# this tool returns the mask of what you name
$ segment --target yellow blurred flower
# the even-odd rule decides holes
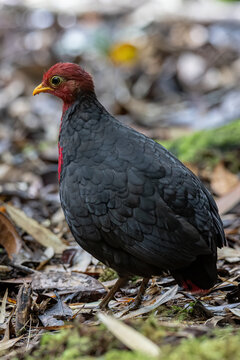
[[[137,60],[138,54],[138,49],[133,45],[129,43],[117,43],[112,46],[110,50],[109,55],[112,61],[117,65],[127,65],[133,63]]]

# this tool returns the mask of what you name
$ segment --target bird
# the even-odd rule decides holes
[[[210,193],[200,180],[181,162],[171,153],[160,144],[122,123],[108,112],[98,100],[95,91],[92,76],[76,63],[55,63],[44,75],[42,81],[34,90],[32,94],[49,93],[63,100],[62,116],[60,126],[58,144],[58,173],[60,201],[68,225],[74,238],[81,247],[107,266],[112,268],[117,272],[119,277],[115,285],[100,303],[100,308],[105,308],[118,290],[126,284],[130,277],[136,275],[143,278],[135,303],[139,307],[150,278],[168,272],[183,289],[194,294],[204,294],[212,288],[217,281],[217,248],[223,247],[226,243],[223,226],[215,201]]]

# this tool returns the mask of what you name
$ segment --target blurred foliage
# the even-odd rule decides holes
[[[160,143],[178,157],[181,161],[189,163],[201,163],[207,165],[214,165],[221,160],[225,160],[229,163],[229,167],[232,171],[236,172],[240,170],[240,162],[239,158],[240,146],[240,119],[223,126],[215,129],[198,131],[190,135],[184,136],[175,140],[167,141]]]
[[[228,2],[239,2],[240,0],[221,0],[219,1]]]

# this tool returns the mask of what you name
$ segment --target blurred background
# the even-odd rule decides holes
[[[13,204],[24,209],[27,214],[36,218],[41,222],[53,217],[59,207],[57,176],[57,141],[61,110],[61,101],[46,94],[33,98],[32,91],[41,81],[43,72],[57,62],[77,62],[93,75],[98,98],[109,111],[116,115],[119,120],[156,140],[161,141],[201,177],[214,194],[219,197],[227,193],[238,184],[240,149],[239,143],[240,129],[240,57],[240,3],[236,1],[200,0],[122,0],[117,2],[113,0],[57,0],[0,0],[0,199],[6,201],[11,200]]]

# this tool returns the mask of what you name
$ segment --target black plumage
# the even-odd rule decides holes
[[[86,250],[98,259],[118,272],[120,279],[101,304],[106,305],[117,289],[131,275],[139,275],[144,277],[140,290],[144,291],[148,279],[153,275],[161,274],[163,270],[169,271],[180,285],[190,291],[201,292],[212,287],[217,279],[216,261],[217,257],[217,248],[226,244],[223,227],[215,201],[197,177],[169,152],[159,144],[130,128],[126,127],[109,114],[97,100],[91,76],[78,65],[69,63],[57,63],[44,74],[42,83],[32,93],[48,92],[63,99],[63,113],[59,137],[59,175],[61,204],[68,224],[76,241]]]
[[[197,177],[169,152],[159,144],[132,129],[125,126],[108,113],[98,101],[94,93],[79,92],[77,99],[68,109],[63,116],[59,140],[59,144],[62,149],[63,161],[60,179],[60,198],[67,222],[77,242],[95,257],[118,272],[121,277],[134,274],[145,277],[161,274],[162,270],[169,270],[178,283],[190,289],[208,289],[216,283],[217,275],[216,266],[217,248],[226,244],[221,220],[215,202],[210,194]]]

